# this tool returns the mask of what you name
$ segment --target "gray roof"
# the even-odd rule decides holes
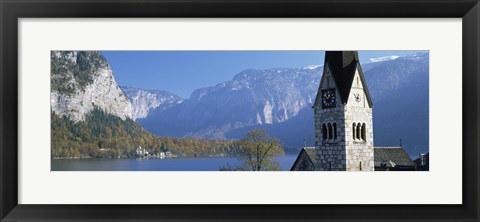
[[[315,151],[315,147],[303,147],[296,159],[293,165],[292,164],[292,169],[295,167],[302,156],[307,156],[311,163],[314,168],[316,168],[318,164],[315,158],[316,153]]]
[[[316,153],[315,151],[315,147],[311,148],[312,147],[304,147],[303,150],[305,151],[309,158],[312,162],[315,167],[317,166],[317,162],[315,158]]]
[[[415,164],[406,152],[402,147],[374,147],[374,167],[388,167],[390,168],[395,167],[415,167]],[[301,156],[307,156],[308,158],[315,168],[317,168],[318,164],[315,158],[316,154],[314,147],[304,147],[299,154],[292,167],[292,168],[296,165],[299,160]]]
[[[374,147],[374,163],[375,167],[384,166],[388,167],[403,166],[415,166],[415,164],[406,152],[402,147]]]

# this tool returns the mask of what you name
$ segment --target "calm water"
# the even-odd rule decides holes
[[[242,164],[236,157],[219,157],[217,158],[177,158],[155,159],[76,159],[52,160],[52,171],[218,171],[220,167],[229,165],[233,167]],[[277,157],[280,167],[282,171],[288,171],[291,167],[296,159],[297,155],[286,155]]]

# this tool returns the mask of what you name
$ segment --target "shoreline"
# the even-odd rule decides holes
[[[87,157],[89,158],[83,157],[52,157],[51,160],[102,160],[146,160],[167,159],[188,159],[213,158],[211,159],[220,158],[240,158],[240,156],[236,155],[222,155],[224,156],[218,155],[214,155],[210,156],[194,156],[182,157],[178,156],[166,157],[157,157],[137,158],[103,158]],[[294,155],[292,154],[286,154],[282,155],[278,155],[281,156],[285,156]]]
[[[134,160],[161,159],[183,159],[202,158],[229,158],[240,157],[238,156],[226,155],[222,156],[216,155],[214,156],[195,156],[181,157],[177,156],[167,157],[153,157],[133,158],[105,158],[85,157],[52,157],[51,160],[88,160],[95,159],[100,160],[104,159],[111,160],[115,159],[130,160]]]

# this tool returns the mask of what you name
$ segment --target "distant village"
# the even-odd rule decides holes
[[[157,153],[149,152],[146,148],[142,148],[140,145],[137,149],[136,147],[136,153],[135,157],[138,158],[157,158],[161,159],[166,158],[170,158],[179,157],[176,155],[172,154],[172,152],[171,151],[167,151],[163,152],[161,151]]]
[[[147,151],[149,150],[140,146],[136,148],[135,148],[130,152],[127,154],[116,156],[106,156],[103,158],[112,159],[136,159],[134,158],[141,159],[157,159],[172,158],[176,158],[179,156],[169,151],[161,151],[157,152],[153,151]],[[91,159],[94,157],[87,155],[83,155],[83,154],[78,157],[52,157],[52,159],[57,159],[55,160],[62,159]],[[103,148],[99,150],[105,152],[111,150]]]

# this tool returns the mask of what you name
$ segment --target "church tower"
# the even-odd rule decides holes
[[[368,89],[359,61],[358,52],[354,51],[327,51],[325,55],[324,69],[314,105],[315,135],[315,147],[317,166],[316,170],[327,171],[374,171],[373,131],[372,110],[373,104],[370,97]]]

